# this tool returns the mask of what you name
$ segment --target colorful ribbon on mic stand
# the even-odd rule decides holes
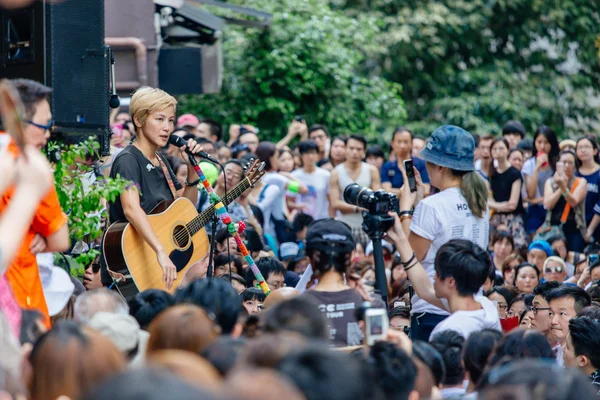
[[[252,271],[260,287],[267,296],[271,293],[269,287],[242,240],[239,234],[245,230],[246,226],[244,222],[240,221],[237,229],[232,219],[229,215],[226,208],[222,202],[221,198],[216,194],[201,169],[197,164],[192,162],[194,169],[197,173],[204,188],[209,193],[209,201],[215,205],[216,214],[224,225],[226,225],[229,233],[233,236],[237,245]]]

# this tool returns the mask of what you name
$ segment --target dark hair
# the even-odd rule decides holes
[[[409,355],[402,349],[391,343],[380,341],[371,346],[367,359],[368,366],[377,384],[383,393],[385,399],[408,399],[409,394],[414,390],[417,373],[416,365]]]
[[[309,339],[327,340],[329,336],[328,322],[323,313],[319,310],[318,303],[309,297],[299,296],[281,302],[266,310],[263,315],[263,328],[266,333],[295,332]]]
[[[235,273],[230,273],[232,274],[224,274],[219,277],[219,278],[224,280],[228,282],[234,280],[245,286],[246,286],[246,280],[241,276]]]
[[[525,294],[523,293],[519,293],[521,294],[516,295],[508,305],[507,312],[512,306],[512,305],[518,302],[522,302],[521,301],[525,302]]]
[[[576,148],[579,143],[583,140],[588,140],[591,144],[593,148],[593,150],[597,150],[599,149],[598,144],[595,137],[591,135],[585,135],[577,140],[576,144]],[[600,152],[597,153],[597,154],[593,156],[594,161],[599,164],[600,164]],[[580,165],[581,165],[581,161],[577,159],[578,160]]]
[[[526,131],[524,127],[520,121],[516,120],[508,120],[504,125],[502,131],[502,135],[513,134],[519,134],[522,139],[526,135]]]
[[[44,316],[38,311],[34,309],[23,309],[21,317],[20,336],[20,344],[22,345],[26,343],[34,344],[44,332],[40,330],[39,325],[44,323]]]
[[[476,149],[479,145],[479,142],[481,137],[480,135],[475,133],[471,133],[471,135],[473,138],[475,145]]]
[[[233,262],[235,267],[237,271],[241,271],[242,269],[242,263],[239,257],[238,257],[234,255],[229,255],[225,253],[220,253],[222,254],[217,255],[214,260],[214,267],[216,268],[223,265],[227,265],[232,262]]]
[[[228,160],[223,166],[224,169],[227,165],[232,164],[239,166],[242,170],[242,176],[241,174],[242,179],[244,177],[246,172],[245,168],[245,164],[243,160],[235,158]]]
[[[350,264],[350,253],[333,251],[327,252],[312,248],[307,248],[306,253],[311,260],[311,264],[314,271],[318,271],[322,274],[334,268],[335,272],[342,274],[345,273]],[[313,261],[314,254],[319,254],[319,258],[318,262]]]
[[[546,281],[539,284],[534,288],[533,292],[534,296],[537,295],[541,295],[545,300],[549,292],[561,286],[561,283],[557,281]]]
[[[490,242],[491,245],[493,246],[496,242],[506,240],[510,243],[514,251],[515,246],[514,241],[514,239],[512,233],[508,231],[504,230],[497,230],[493,236]]]
[[[220,124],[216,121],[212,119],[208,118],[207,118],[200,120],[200,123],[204,123],[208,125],[209,125],[209,130],[211,135],[213,135],[217,137],[217,141],[220,141],[222,138],[222,128]]]
[[[533,264],[526,262],[520,264],[515,267],[514,274],[513,285],[515,285],[517,278],[519,270],[523,268],[530,267],[534,269],[536,273],[539,282],[540,272],[537,267]]]
[[[353,134],[348,137],[348,140],[353,140],[361,142],[363,145],[365,151],[367,148],[368,143],[364,136],[356,134]],[[347,142],[346,143],[347,145]]]
[[[558,156],[558,161],[564,155],[569,155],[573,157],[574,159],[575,164],[574,166],[575,168],[579,168],[581,165],[581,163],[573,150],[561,150]]]
[[[385,155],[383,149],[378,145],[372,145],[371,147],[370,145],[366,152],[366,158],[371,157],[369,156],[384,158],[385,160]]]
[[[510,159],[510,157],[514,152],[518,152],[521,153],[522,156],[525,157],[525,155],[522,149],[516,148],[509,150],[508,158],[509,157]]]
[[[574,369],[566,369],[546,360],[521,360],[491,371],[481,386],[478,398],[482,400],[501,399],[534,399],[557,400],[568,400],[591,399],[597,397],[595,392],[585,375]]]
[[[194,141],[195,140],[198,144],[209,144],[213,146],[213,148],[216,148],[216,143],[211,140],[207,138],[203,137],[195,137]]]
[[[248,301],[251,300],[255,300],[260,302],[264,302],[266,298],[266,294],[260,289],[254,287],[250,287],[246,289],[239,295],[240,297],[242,302]]]
[[[329,134],[328,130],[325,125],[317,124],[313,124],[315,125],[311,125],[308,129],[308,135],[310,138],[310,134],[315,131],[320,130],[324,131],[327,136],[329,136]]]
[[[177,400],[207,400],[214,399],[214,396],[206,392],[202,391],[177,377],[164,369],[143,367],[128,369],[122,373],[109,378],[100,385],[96,385],[91,392],[79,399],[94,400],[131,399],[160,400],[166,399]]]
[[[48,99],[53,90],[53,89],[33,80],[20,78],[10,80],[10,81],[17,91],[23,105],[24,111],[23,119],[28,120],[32,119],[37,109],[38,104],[42,101]]]
[[[177,303],[185,303],[194,304],[213,314],[216,318],[216,322],[221,328],[222,333],[226,335],[231,333],[236,325],[239,313],[242,307],[240,299],[236,291],[232,288],[230,284],[221,279],[196,279],[187,286],[177,291],[175,296]]]
[[[468,240],[460,239],[454,239],[441,246],[437,253],[435,261],[435,270],[440,279],[445,279],[451,277],[455,279],[457,292],[463,296],[471,295],[477,293],[488,277],[488,272],[492,266],[490,257],[488,253],[476,244]]]
[[[536,358],[555,359],[554,353],[544,334],[535,330],[524,330],[518,329],[510,332],[501,339],[497,347],[488,364],[490,368],[515,360],[527,358]]]
[[[294,217],[293,224],[293,225],[295,232],[299,232],[310,225],[314,220],[312,216],[302,212],[300,212]]]
[[[215,238],[217,243],[223,245],[226,240],[232,236],[229,232],[227,228],[220,228],[216,233]]]
[[[587,317],[594,320],[599,320],[600,322],[600,305],[597,303],[593,302],[590,306],[583,308],[577,315],[577,317]]]
[[[359,360],[346,353],[330,351],[325,345],[310,345],[300,350],[291,352],[282,359],[277,366],[277,370],[292,382],[304,395],[307,400],[340,400],[369,398],[371,388],[365,384],[363,369]]]
[[[479,381],[485,369],[488,360],[495,348],[502,338],[502,332],[492,329],[484,329],[484,330],[473,332],[466,341],[463,348],[463,362],[466,372],[468,372],[471,382],[476,385]]]
[[[130,315],[134,317],[142,329],[146,330],[149,325],[158,314],[175,304],[175,299],[170,293],[157,289],[149,289],[142,292],[138,293],[128,301]]]
[[[535,141],[539,135],[543,135],[551,145],[551,150],[548,158],[551,168],[555,170],[556,163],[558,160],[558,156],[560,149],[557,137],[555,132],[550,128],[544,125],[538,127],[535,133],[533,141],[533,157],[536,157],[538,152],[540,151],[536,146]]]
[[[484,294],[487,297],[494,293],[497,293],[502,296],[505,300],[507,304],[507,307],[513,300],[514,296],[512,292],[507,288],[503,286],[494,286]]]
[[[435,385],[439,386],[445,381],[446,369],[442,356],[438,350],[429,343],[419,340],[413,341],[413,355],[427,366],[430,370],[435,380]]]
[[[266,141],[261,141],[256,150],[256,154],[260,161],[265,162],[265,171],[271,171],[273,168],[270,159],[277,153],[277,149],[274,143]]]
[[[583,355],[590,359],[590,364],[595,368],[600,368],[600,321],[585,317],[580,317],[578,318],[574,318],[569,321],[569,331],[573,345],[575,355]]]
[[[246,344],[245,340],[238,338],[233,338],[230,336],[220,336],[217,340],[203,349],[200,355],[211,363],[219,372],[224,377],[231,371],[236,364]]]
[[[397,316],[402,318],[409,319],[411,318],[410,313],[410,308],[407,306],[397,306],[399,307],[395,307],[389,311],[388,316],[388,317],[391,321],[392,318]]]
[[[494,138],[494,139],[490,148],[490,151],[492,147],[493,148],[496,143],[502,142],[506,147],[509,152],[510,150],[510,146],[507,140],[503,137],[497,137],[499,138]]]
[[[446,385],[457,385],[463,383],[465,376],[465,370],[462,361],[462,351],[465,340],[463,336],[456,332],[451,330],[446,330],[438,333],[430,340],[431,345],[439,351],[442,356],[446,370],[446,375],[443,384]]]
[[[285,279],[287,271],[281,262],[272,257],[264,257],[257,261],[256,263],[257,266],[265,280],[268,281],[269,277],[273,274],[282,274]],[[247,286],[251,287],[253,282],[255,279],[254,274],[249,267],[246,273]]]
[[[312,140],[305,140],[298,143],[297,148],[299,152],[300,155],[305,154],[310,152],[314,152],[318,153],[318,145]]]
[[[414,138],[414,135],[412,131],[408,127],[402,126],[400,126],[396,128],[392,136],[392,142],[394,141],[397,134],[405,133],[409,133],[411,142]]]
[[[583,289],[577,286],[569,285],[563,285],[558,288],[552,290],[547,294],[546,299],[549,303],[553,300],[555,300],[567,297],[574,299],[574,308],[576,313],[579,313],[583,308],[588,306],[591,304],[591,300],[589,294]]]

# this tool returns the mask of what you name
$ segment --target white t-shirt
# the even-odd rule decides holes
[[[543,170],[538,171],[538,186],[536,190],[536,198],[542,197],[546,180],[553,176],[554,172],[551,168]],[[536,163],[535,157],[532,157],[527,160],[524,163],[521,171],[523,176],[531,176],[534,174]]]
[[[290,174],[295,178],[306,185],[310,192],[304,195],[299,194],[296,198],[296,204],[307,204],[303,212],[311,216],[316,220],[329,218],[329,204],[328,197],[330,176],[330,172],[322,168],[317,167],[312,173],[308,173],[301,169],[297,169]]]
[[[457,332],[463,336],[467,340],[471,333],[485,329],[494,329],[500,331],[502,330],[496,304],[483,296],[475,296],[475,300],[482,305],[482,309],[473,311],[457,311],[453,313],[447,318],[438,324],[433,330],[429,339],[430,340],[438,333],[443,331],[450,330]]]
[[[417,206],[414,212],[411,225],[411,232],[431,241],[430,247],[421,263],[428,275],[432,283],[435,274],[434,263],[436,255],[440,247],[452,239],[465,239],[474,242],[483,249],[487,249],[489,240],[489,211],[485,212],[483,218],[477,218],[471,212],[466,200],[462,195],[459,188],[450,188],[441,192],[423,199]],[[414,295],[412,299],[412,314],[419,314],[425,312],[442,315],[448,315],[447,311],[434,306]]]

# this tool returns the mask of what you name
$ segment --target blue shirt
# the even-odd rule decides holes
[[[404,183],[402,173],[399,168],[397,161],[387,161],[382,167],[380,173],[381,179],[381,183],[389,182],[392,184],[392,188],[398,189],[401,188]],[[421,176],[423,183],[428,184],[430,183],[430,179],[427,172],[426,167],[426,162],[418,157],[412,157],[413,165],[419,172]]]

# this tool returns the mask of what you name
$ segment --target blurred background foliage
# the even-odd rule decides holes
[[[287,126],[296,114],[303,115],[309,124],[325,123],[335,135],[358,132],[382,143],[388,140],[393,129],[400,124],[409,125],[419,136],[427,136],[437,126],[444,123],[460,125],[474,133],[498,133],[508,119],[520,119],[530,133],[541,123],[551,126],[560,136],[576,136],[598,130],[600,66],[599,60],[600,0],[457,0],[329,0],[229,0],[233,3],[267,11],[274,15],[271,27],[266,30],[249,30],[229,26],[224,33],[225,73],[222,94],[181,97],[181,111],[217,119],[225,125],[243,122],[257,125],[261,130],[261,138],[276,140],[287,132]],[[209,10],[222,16],[222,10]]]

